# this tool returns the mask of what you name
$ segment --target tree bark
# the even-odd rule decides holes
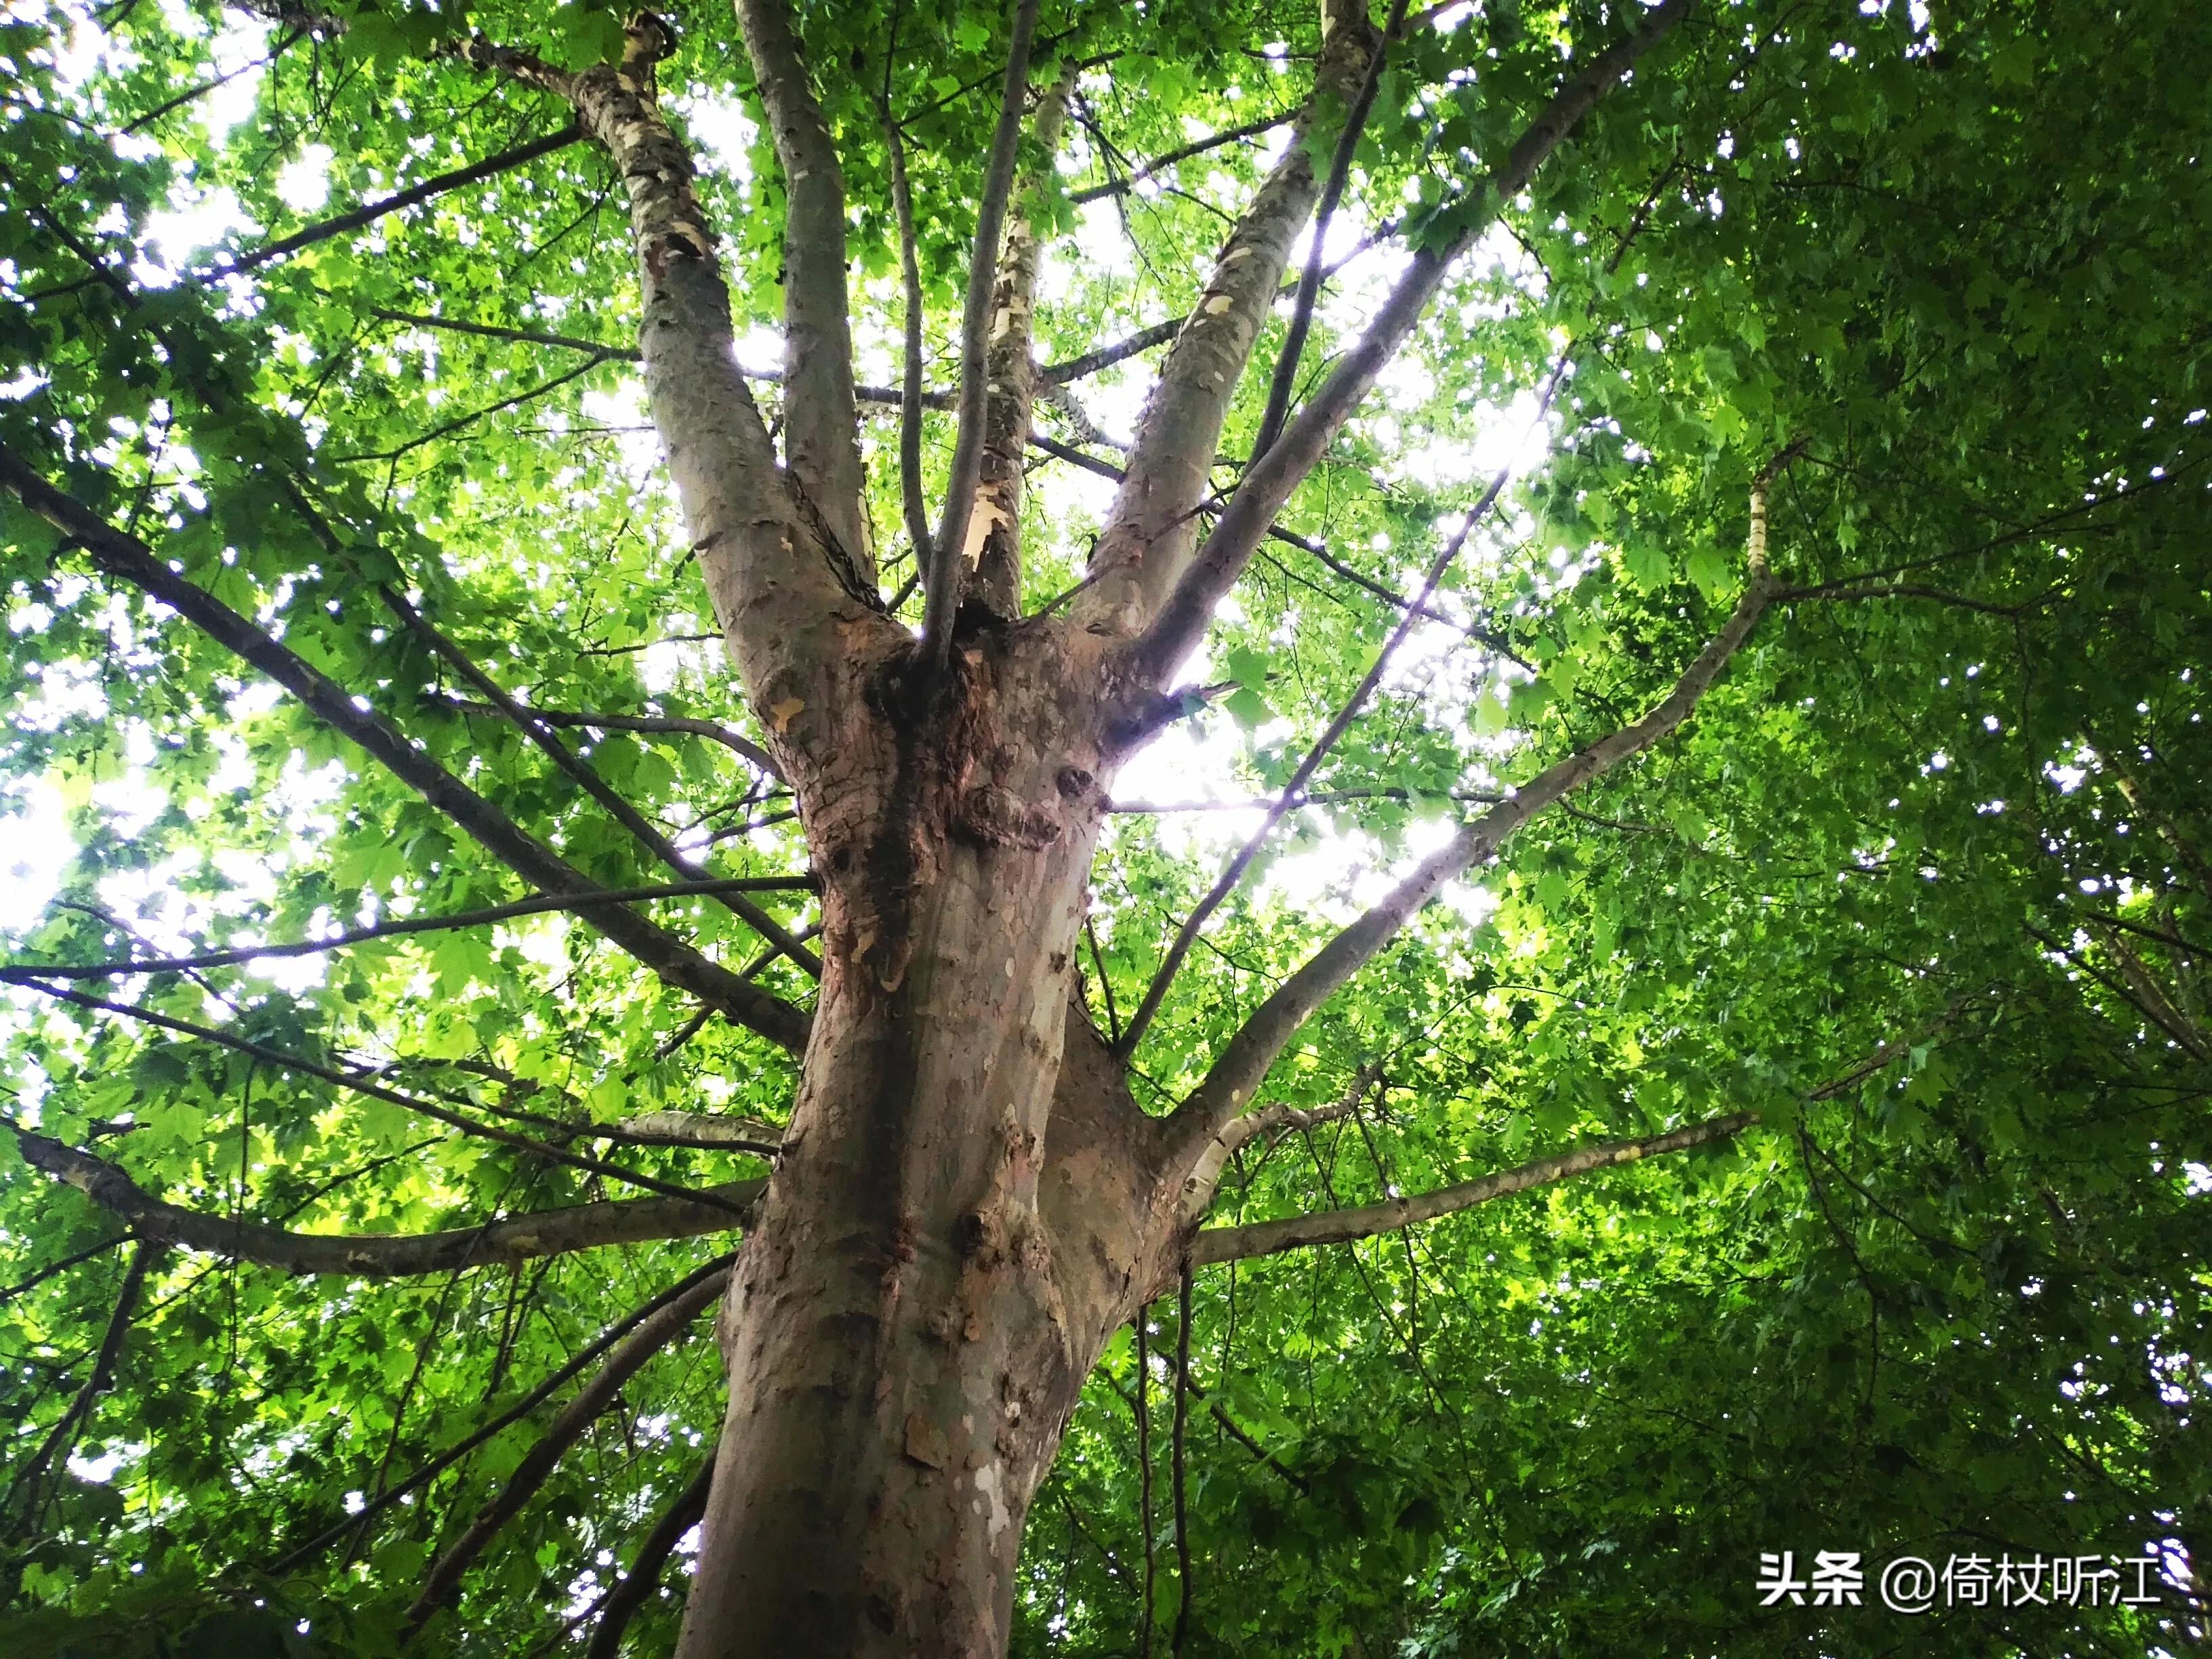
[[[1049,619],[962,643],[948,684],[890,658],[854,712],[853,751],[886,758],[864,772],[794,755],[793,775],[823,874],[825,969],[790,1131],[736,1271],[721,1328],[731,1398],[680,1653],[686,1659],[781,1654],[995,1656],[1005,1650],[1024,1517],[1092,1364],[1181,1220],[1162,1200],[1158,1138],[1074,1003],[1074,957],[1112,755],[1100,700],[1097,641]]]

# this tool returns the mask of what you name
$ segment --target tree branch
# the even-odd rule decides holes
[[[82,504],[52,486],[0,445],[0,485],[81,546],[100,568],[163,604],[297,698],[329,727],[356,744],[508,867],[548,893],[588,894],[602,890],[416,746],[382,715],[358,705],[349,693],[252,623],[177,573],[137,538],[117,530]],[[594,907],[586,916],[591,926],[665,981],[707,1001],[738,1024],[792,1051],[804,1048],[807,1016],[698,953],[679,939],[617,905]]]
[[[216,276],[246,273],[272,261],[367,225],[393,212],[418,205],[440,195],[509,172],[582,140],[583,129],[573,124],[560,131],[514,147],[491,157],[439,175],[252,249],[210,275]]]
[[[1388,43],[1402,28],[1407,0],[1393,0],[1382,39],[1372,50],[1357,94],[1340,132],[1327,179],[1313,216],[1310,251],[1300,281],[1283,345],[1279,353],[1267,402],[1250,453],[1262,455],[1279,437],[1286,414],[1323,274],[1325,239],[1349,176],[1350,167],[1370,114],[1387,55]]]
[[[598,1622],[584,1659],[618,1659],[624,1633],[631,1618],[658,1588],[663,1567],[682,1537],[702,1519],[714,1473],[717,1448],[710,1446],[692,1480],[678,1492],[644,1539],[623,1579],[606,1591],[599,1603]]]
[[[137,1186],[120,1167],[7,1120],[0,1120],[13,1133],[26,1163],[64,1182],[126,1221],[133,1236],[150,1245],[169,1245],[269,1267],[297,1275],[334,1274],[369,1278],[427,1274],[474,1267],[506,1264],[608,1245],[649,1242],[730,1231],[742,1221],[767,1184],[761,1177],[712,1188],[713,1200],[662,1197],[586,1204],[509,1218],[471,1227],[416,1235],[312,1235],[192,1210],[155,1197]]]
[[[1290,143],[1244,211],[1223,247],[1197,307],[1178,334],[1146,406],[1129,459],[1128,471],[1091,553],[1091,573],[1100,580],[1080,601],[1078,623],[1133,634],[1165,599],[1196,540],[1194,511],[1211,492],[1210,474],[1228,409],[1278,289],[1291,245],[1319,193],[1308,143],[1326,103],[1349,109],[1378,41],[1363,3],[1333,0],[1324,7],[1323,48],[1312,93],[1297,118]]]
[[[865,580],[873,580],[861,515],[862,474],[858,446],[848,297],[844,179],[831,133],[811,85],[785,0],[738,0],[738,19],[784,177],[787,199],[784,245],[786,448],[791,474]]]
[[[1261,118],[1177,147],[1137,166],[1132,172],[1118,179],[1069,192],[1067,198],[1072,204],[1080,205],[1129,191],[1138,185],[1180,163],[1230,144],[1264,135],[1296,119],[1294,112]]]
[[[510,697],[501,685],[396,590],[386,586],[380,591],[385,603],[406,627],[467,681],[636,840],[676,873],[694,883],[707,884],[714,879],[705,869],[687,857],[555,734],[550,725]],[[711,894],[796,963],[817,979],[821,972],[820,957],[797,940],[775,917],[736,889]]]
[[[542,895],[482,909],[445,915],[398,918],[310,940],[236,947],[180,957],[128,959],[95,963],[11,963],[0,965],[0,982],[23,983],[43,979],[75,980],[122,977],[163,972],[185,972],[264,959],[313,955],[383,938],[482,926],[536,914],[585,910],[593,906],[701,895],[714,890],[771,891],[816,890],[819,884],[811,877],[735,878],[597,891],[586,894]]]
[[[1181,1201],[1185,1223],[1194,1224],[1212,1200],[1223,1170],[1237,1151],[1260,1137],[1308,1129],[1354,1115],[1363,1097],[1382,1077],[1380,1063],[1359,1067],[1336,1103],[1304,1109],[1279,1103],[1234,1117],[1204,1147],[1185,1178]]]
[[[890,82],[896,61],[898,13],[894,13],[890,45],[886,52],[884,83],[879,102],[889,162],[892,199],[898,233],[902,287],[902,370],[900,394],[899,456],[902,511],[917,577],[930,570],[933,556],[922,476],[923,337],[925,301],[918,263],[914,215],[902,133],[890,106]]]
[[[502,1525],[514,1517],[550,1476],[562,1455],[584,1434],[627,1382],[657,1352],[680,1336],[694,1320],[724,1293],[726,1273],[707,1277],[645,1319],[610,1352],[599,1370],[559,1413],[459,1540],[431,1566],[418,1597],[407,1611],[406,1624],[410,1630],[420,1626],[452,1598],[465,1572]]]
[[[647,1112],[623,1121],[618,1127],[620,1139],[627,1144],[679,1146],[707,1149],[740,1151],[772,1158],[780,1149],[784,1132],[777,1126],[756,1119],[670,1109]],[[584,1132],[605,1132],[606,1126],[590,1126]]]
[[[1597,1170],[1610,1168],[1733,1137],[1759,1121],[1757,1113],[1741,1112],[1684,1126],[1659,1134],[1594,1145],[1540,1158],[1474,1181],[1378,1204],[1233,1227],[1203,1229],[1194,1237],[1189,1260],[1195,1265],[1208,1265],[1273,1255],[1309,1245],[1346,1243],[1406,1228],[1503,1196]]]
[[[1362,710],[1477,524],[1494,505],[1513,471],[1510,462],[1495,474],[1483,494],[1466,513],[1459,527],[1432,559],[1418,596],[1400,620],[1361,681],[1296,769],[1258,826],[1181,927],[1123,1033],[1119,1052],[1125,1057],[1133,1053],[1164,998],[1189,949],[1214,911],[1227,899],[1278,824],[1300,799],[1302,790]],[[1542,421],[1561,382],[1568,359],[1563,356],[1543,389],[1534,419]]]
[[[782,777],[771,754],[735,729],[714,720],[692,717],[629,714],[598,712],[550,710],[526,705],[531,720],[547,726],[626,731],[657,734],[688,734],[703,737],[727,747],[756,769],[781,781]],[[503,714],[496,705],[451,698],[448,705],[468,714]]]
[[[1020,615],[1022,518],[1025,483],[1024,456],[1033,426],[1036,369],[1031,354],[1036,282],[1040,256],[1035,222],[1040,194],[1050,173],[1076,71],[1071,61],[1041,100],[1032,128],[1044,155],[1042,173],[1027,178],[1008,222],[994,288],[985,376],[987,392],[976,504],[960,557],[974,562],[971,590],[989,611],[1007,621]]]
[[[1012,193],[1038,0],[1017,0],[997,122],[987,164],[963,319],[961,368],[954,450],[933,562],[926,574],[922,654],[940,670],[950,659],[952,624],[960,595],[986,445],[987,386],[993,298],[997,282],[1002,227]]]
[[[1277,988],[1223,1048],[1205,1079],[1172,1116],[1170,1133],[1178,1156],[1187,1162],[1245,1107],[1279,1053],[1310,1017],[1398,933],[1449,878],[1492,856],[1517,831],[1541,811],[1661,740],[1686,720],[1767,607],[1772,586],[1766,559],[1765,473],[1752,493],[1747,586],[1727,622],[1684,672],[1668,695],[1640,719],[1601,738],[1541,772],[1517,793],[1465,827],[1449,843],[1423,861],[1382,901],[1341,931]]]
[[[661,1310],[687,1297],[702,1284],[720,1283],[736,1257],[732,1252],[710,1260],[606,1329],[523,1397],[408,1476],[369,1498],[366,1508],[291,1550],[266,1570],[271,1578],[282,1577],[306,1559],[363,1527],[368,1519],[425,1485],[540,1405],[561,1387]]]
[[[112,1386],[125,1341],[138,1310],[148,1274],[164,1253],[158,1244],[143,1242],[132,1255],[92,1370],[84,1384],[35,1451],[12,1477],[0,1507],[11,1504],[17,1491],[27,1486],[32,1497],[25,1519],[28,1530],[41,1506],[38,1491],[58,1451],[73,1443],[76,1433],[88,1419],[98,1397]]]
[[[1219,601],[1241,574],[1270,523],[1312,469],[1407,337],[1453,264],[1494,216],[1468,211],[1459,228],[1441,242],[1418,248],[1370,324],[1275,443],[1253,460],[1216,526],[1187,567],[1148,576],[1144,592],[1158,596],[1135,654],[1139,672],[1151,679],[1164,678],[1197,643]],[[1523,132],[1481,189],[1494,210],[1523,189],[1543,161],[1623,76],[1686,15],[1694,0],[1661,0],[1632,36],[1598,54],[1565,84]]]
[[[204,1041],[254,1058],[270,1065],[394,1104],[459,1130],[513,1147],[519,1151],[680,1200],[721,1206],[726,1213],[743,1218],[741,1208],[708,1193],[661,1181],[586,1154],[574,1152],[475,1119],[416,1095],[392,1090],[367,1076],[344,1072],[259,1042],[143,1006],[117,1002],[61,988],[21,979],[16,981],[48,997],[93,1012],[107,1012]],[[574,1133],[573,1126],[557,1125],[562,1133]]]

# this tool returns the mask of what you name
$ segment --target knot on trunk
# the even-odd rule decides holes
[[[994,783],[971,787],[960,799],[957,812],[958,827],[976,840],[989,844],[1041,849],[1058,842],[1065,830],[1055,816],[1045,808],[1023,801],[1013,791]]]

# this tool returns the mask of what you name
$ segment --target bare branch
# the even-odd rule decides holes
[[[678,1338],[696,1318],[724,1293],[726,1274],[705,1277],[684,1294],[657,1310],[611,1351],[601,1367],[556,1418],[459,1540],[431,1566],[421,1592],[406,1613],[409,1628],[417,1628],[452,1598],[466,1571],[501,1527],[520,1510],[550,1476],[562,1455],[582,1436],[626,1382],[654,1355]]]
[[[1200,1148],[1243,1109],[1285,1046],[1316,1011],[1394,937],[1449,879],[1491,856],[1539,813],[1661,740],[1686,720],[1768,606],[1772,585],[1766,562],[1765,477],[1753,491],[1747,586],[1729,619],[1661,702],[1643,716],[1547,768],[1509,799],[1462,829],[1453,840],[1423,861],[1382,901],[1338,933],[1278,988],[1222,1049],[1205,1079],[1173,1115],[1170,1133],[1182,1158],[1194,1158]]]
[[[1067,200],[1079,205],[1123,193],[1182,162],[1233,143],[1256,137],[1290,124],[1296,118],[1293,112],[1261,118],[1187,143],[1144,162],[1122,177],[1069,192]]]
[[[728,1231],[738,1224],[765,1188],[765,1179],[731,1182],[710,1189],[713,1200],[659,1197],[576,1206],[501,1219],[471,1227],[416,1235],[331,1235],[302,1233],[179,1206],[145,1192],[118,1166],[6,1120],[0,1120],[14,1134],[25,1162],[63,1181],[125,1220],[140,1240],[256,1263],[298,1275],[333,1274],[369,1278],[425,1274],[481,1266],[506,1264],[608,1245],[640,1243]]]
[[[621,1139],[627,1144],[676,1146],[744,1152],[773,1157],[780,1148],[785,1132],[775,1125],[750,1118],[667,1109],[644,1113],[624,1120],[617,1126],[591,1126],[585,1132],[617,1130]]]
[[[941,669],[950,658],[952,624],[960,594],[986,444],[987,387],[993,299],[997,283],[1001,232],[1014,181],[1020,127],[1038,0],[1017,0],[998,118],[986,168],[963,319],[961,376],[957,404],[957,423],[947,492],[935,540],[935,556],[926,575],[923,655]]]
[[[1731,1138],[1760,1121],[1756,1113],[1741,1112],[1687,1125],[1659,1134],[1593,1145],[1541,1158],[1470,1182],[1378,1204],[1238,1226],[1201,1230],[1194,1237],[1189,1259],[1194,1265],[1206,1265],[1273,1255],[1308,1245],[1346,1243],[1406,1228],[1503,1196],[1581,1175]]]
[[[296,697],[331,728],[356,744],[511,869],[548,893],[589,894],[598,884],[513,823],[501,811],[448,772],[380,714],[359,706],[350,694],[251,622],[175,572],[138,538],[115,529],[75,499],[58,491],[4,447],[0,447],[0,485],[75,541],[100,568],[162,603]],[[585,913],[592,927],[666,981],[705,1000],[735,1021],[790,1050],[805,1046],[806,1015],[703,957],[675,936],[619,905],[605,905]]]
[[[813,91],[785,0],[739,0],[738,13],[745,46],[755,70],[785,181],[786,442],[791,475],[865,579],[873,580],[860,509],[862,480],[854,393],[847,275],[844,179],[832,137]]]
[[[1455,262],[1486,226],[1488,216],[1470,212],[1459,229],[1443,242],[1418,248],[1368,327],[1275,443],[1254,461],[1206,541],[1185,568],[1147,574],[1143,592],[1160,597],[1136,654],[1141,673],[1161,679],[1194,647],[1219,601],[1243,571],[1270,523],[1315,465],[1404,342]],[[1482,188],[1493,208],[1512,199],[1578,123],[1688,11],[1694,0],[1661,0],[1634,34],[1592,58],[1533,120]]]

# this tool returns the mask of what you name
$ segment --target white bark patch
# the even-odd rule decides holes
[[[997,1536],[1012,1522],[1011,1511],[1005,1499],[999,1465],[988,1462],[975,1473],[976,1488],[990,1506],[986,1522],[988,1538],[994,1547]]]

